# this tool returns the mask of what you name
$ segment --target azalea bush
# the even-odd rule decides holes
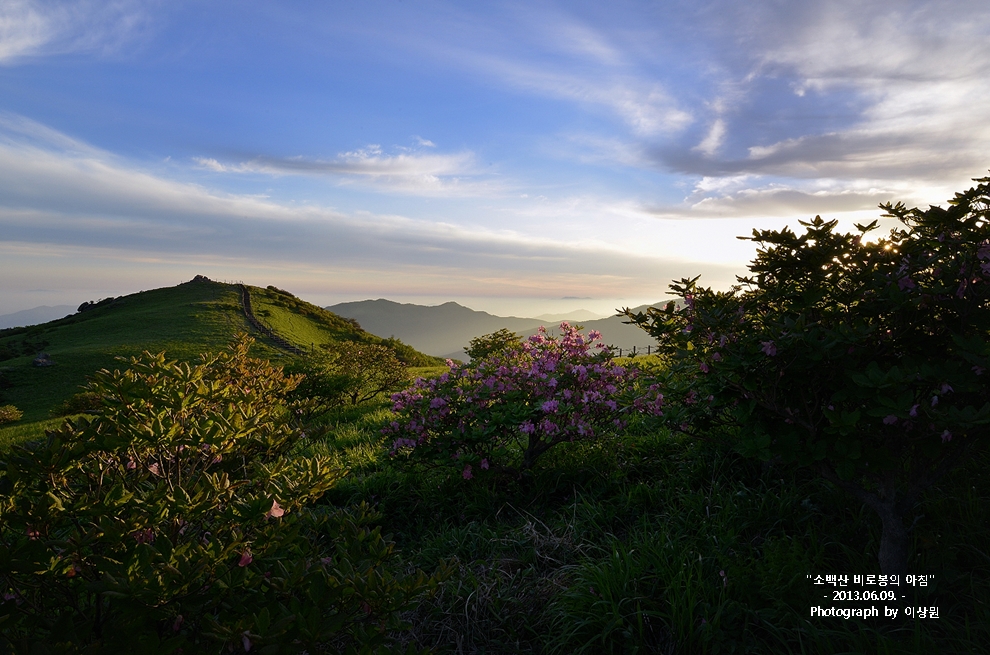
[[[673,359],[667,376],[668,418],[675,429],[710,437],[718,426],[728,429],[741,453],[766,460],[772,458],[817,469],[821,475],[876,511],[883,525],[878,559],[883,573],[906,573],[912,517],[922,493],[986,441],[990,411],[990,177],[951,200],[948,208],[908,209],[902,204],[882,206],[902,224],[886,237],[872,242],[865,238],[878,224],[859,225],[857,235],[836,232],[836,221],[803,221],[804,235],[789,231],[754,231],[752,239],[761,246],[746,278],[726,293],[700,287],[694,277],[671,287],[685,302],[627,316],[658,339],[660,351]]]
[[[387,648],[388,631],[400,627],[399,611],[432,583],[422,575],[393,575],[394,547],[374,528],[375,515],[365,505],[348,511],[312,505],[345,474],[320,457],[286,457],[304,436],[286,397],[300,380],[248,355],[250,340],[243,337],[220,355],[207,355],[196,365],[168,361],[163,354],[133,358],[126,371],[100,371],[87,388],[102,400],[99,414],[70,421],[48,434],[47,442],[12,451],[0,465],[0,644],[24,652],[197,652],[240,651],[287,652]]]
[[[467,480],[482,472],[503,472],[519,477],[534,465],[541,454],[561,443],[592,439],[623,427],[631,411],[660,411],[662,397],[655,388],[640,394],[635,371],[615,364],[596,330],[586,336],[565,322],[560,325],[561,337],[550,336],[544,328],[524,342],[499,338],[500,346],[467,365],[449,364],[450,370],[436,378],[418,380],[410,389],[392,396],[397,417],[383,432],[393,440],[392,453],[408,455],[415,463],[453,467]]]

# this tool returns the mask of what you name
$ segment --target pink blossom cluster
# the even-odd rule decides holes
[[[393,439],[392,453],[407,452],[426,459],[453,462],[462,470],[463,478],[470,479],[478,468],[514,468],[512,443],[518,444],[529,462],[552,445],[562,442],[591,438],[605,430],[623,427],[625,416],[631,412],[659,413],[663,398],[655,385],[639,393],[635,387],[636,370],[614,364],[597,330],[584,335],[566,322],[560,324],[560,337],[550,336],[545,328],[520,344],[467,365],[450,364],[450,370],[437,378],[417,380],[410,389],[393,395],[393,407],[398,416],[383,432]]]

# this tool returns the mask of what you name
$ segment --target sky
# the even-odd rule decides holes
[[[449,300],[502,315],[532,315],[583,308],[603,314],[667,297],[670,281],[701,275],[700,284],[725,290],[745,271],[758,246],[736,237],[797,224],[818,214],[848,228],[880,217],[879,203],[942,204],[990,170],[990,8],[984,0],[824,0],[815,3],[756,0],[561,2],[308,1],[0,0],[0,315],[43,305],[70,304],[177,284],[197,276],[283,288],[320,305],[373,298],[434,305]]]

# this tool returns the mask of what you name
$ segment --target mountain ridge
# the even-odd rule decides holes
[[[44,305],[36,307],[0,315],[0,329],[5,329],[21,327],[27,327],[52,321],[76,313],[77,307],[69,305],[61,305],[51,306]]]
[[[381,298],[373,300],[356,301],[327,306],[327,310],[342,316],[356,320],[364,329],[381,337],[391,335],[427,354],[450,358],[465,359],[464,351],[471,339],[503,329],[508,329],[525,337],[536,333],[541,325],[553,330],[561,322],[513,316],[502,317],[478,310],[474,310],[452,301],[433,306],[404,303]],[[638,352],[645,352],[654,341],[640,328],[623,323],[625,317],[613,316],[599,319],[570,321],[584,327],[586,331],[597,330],[602,333],[604,342],[626,352],[635,347]],[[641,305],[632,311],[642,311],[651,305]],[[659,307],[665,301],[654,304]]]

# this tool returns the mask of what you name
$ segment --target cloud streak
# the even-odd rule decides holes
[[[492,195],[501,192],[504,185],[488,176],[482,176],[477,168],[474,153],[462,152],[449,154],[408,151],[388,155],[379,144],[340,154],[334,159],[258,156],[236,163],[225,164],[214,158],[197,157],[193,159],[201,168],[220,173],[254,173],[278,176],[292,176],[296,175],[331,178],[342,184],[359,184],[392,192],[419,195],[462,196]],[[431,142],[425,141],[426,147],[436,148]]]
[[[6,248],[37,246],[55,253],[66,249],[89,250],[104,257],[110,252],[130,261],[232,261],[253,265],[322,271],[387,271],[405,286],[436,286],[497,292],[565,294],[579,284],[593,292],[616,295],[676,274],[676,264],[596,240],[540,237],[511,230],[462,225],[368,212],[341,213],[321,206],[291,206],[260,197],[226,193],[161,175],[49,131],[55,143],[77,145],[71,152],[48,143],[19,141],[9,130],[0,141],[0,219]],[[46,134],[44,127],[24,121],[20,125],[33,134]],[[724,267],[708,264],[705,268],[725,276]]]

